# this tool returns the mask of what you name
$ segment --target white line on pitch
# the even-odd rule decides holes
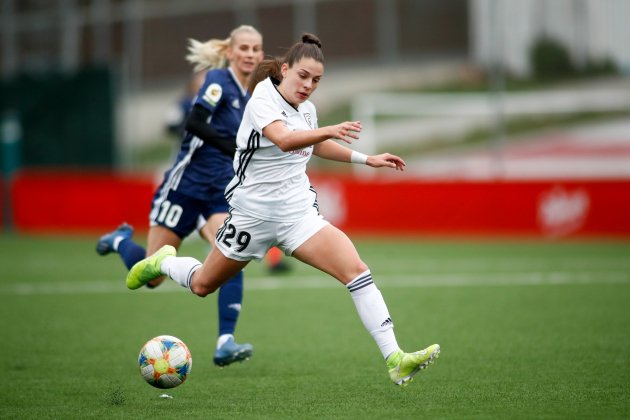
[[[460,287],[503,286],[529,286],[559,284],[630,284],[630,274],[626,272],[572,272],[557,271],[549,272],[470,274],[432,274],[375,276],[375,283],[383,288]],[[21,283],[0,285],[0,295],[43,295],[129,293],[123,282],[96,280],[95,281],[67,282]],[[250,291],[264,290],[340,288],[341,284],[332,278],[323,274],[319,276],[297,277],[251,277],[246,279],[245,290]],[[173,282],[169,282],[154,290],[141,289],[139,293],[160,293],[182,292],[186,291]]]

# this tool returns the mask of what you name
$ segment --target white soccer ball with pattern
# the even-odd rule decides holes
[[[167,335],[161,335],[150,340],[143,346],[140,352],[138,361],[141,373],[146,382],[155,387],[162,389],[173,388],[182,384],[186,379],[192,368],[192,359],[191,354],[184,342],[176,337]]]

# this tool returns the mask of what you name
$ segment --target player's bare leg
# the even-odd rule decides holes
[[[218,298],[219,326],[219,334],[213,359],[214,364],[221,367],[227,366],[235,362],[241,362],[252,357],[254,348],[252,344],[248,343],[237,343],[234,337],[235,326],[240,313],[242,299],[243,277],[237,273],[235,277],[230,278],[220,289]],[[211,216],[206,223],[200,230],[200,234],[208,243],[213,244],[215,239],[217,230],[222,226],[229,213],[216,213]],[[236,310],[232,307],[236,305]]]
[[[371,334],[382,353],[391,379],[394,384],[403,386],[412,381],[414,375],[434,361],[439,356],[440,346],[435,344],[425,349],[412,353],[405,353],[398,346],[393,327],[393,322],[380,291],[373,282],[370,270],[361,260],[356,249],[348,237],[336,227],[329,225],[319,231],[294,251],[293,256],[306,263],[331,275],[344,284],[350,293],[358,313],[367,331]]]

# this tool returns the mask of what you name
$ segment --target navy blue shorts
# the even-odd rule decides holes
[[[194,231],[204,225],[210,216],[217,213],[227,213],[229,209],[223,190],[214,189],[209,195],[207,199],[203,200],[186,195],[174,190],[170,190],[164,199],[159,188],[154,196],[150,218],[150,222],[151,226],[163,226],[175,233],[182,239],[188,236]]]

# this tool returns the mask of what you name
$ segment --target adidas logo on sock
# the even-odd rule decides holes
[[[381,327],[383,327],[387,325],[393,325],[393,321],[388,317],[381,325]]]

